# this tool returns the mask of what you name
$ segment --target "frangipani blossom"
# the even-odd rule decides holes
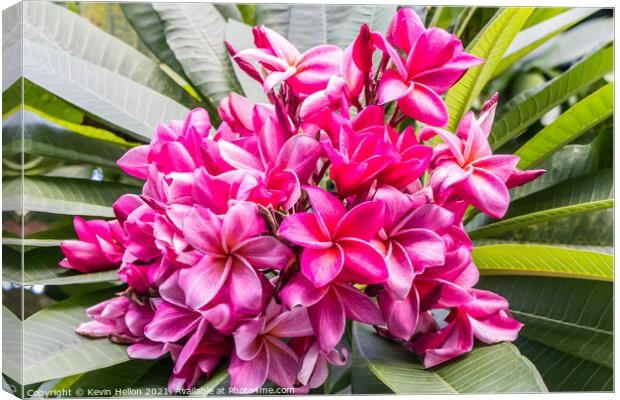
[[[118,221],[86,220],[76,216],[74,219],[74,225],[78,240],[66,240],[62,242],[61,249],[65,257],[60,263],[62,267],[76,270],[82,273],[86,273],[112,269],[117,268],[120,264],[125,250],[123,246],[125,233]]]
[[[411,9],[403,8],[398,11],[391,23],[388,41],[382,34],[374,32],[372,36],[376,46],[382,50],[389,57],[395,68],[385,71],[379,83],[378,96],[380,105],[396,100],[401,110],[409,117],[432,126],[445,126],[448,121],[448,114],[445,104],[439,96],[455,83],[470,68],[480,64],[483,60],[464,52],[461,42],[446,31],[436,28],[425,29],[416,14]],[[407,55],[406,61],[392,45],[398,45]]]
[[[253,312],[257,311],[261,304],[262,288],[261,277],[256,270],[266,268],[279,270],[287,266],[292,261],[292,252],[273,236],[261,236],[267,229],[264,222],[260,217],[256,206],[249,203],[238,203],[230,208],[222,218],[209,210],[196,206],[183,218],[183,231],[191,245],[201,254],[201,258],[194,266],[180,271],[179,284],[186,294],[187,304],[197,310],[208,304],[224,286],[229,290],[231,303],[236,310]]]
[[[253,31],[256,49],[246,49],[237,53],[236,58],[257,61],[264,67],[272,71],[264,78],[263,87],[266,93],[285,80],[297,96],[305,96],[320,90],[324,89],[330,77],[338,73],[342,52],[338,47],[331,45],[321,45],[313,48],[302,54],[287,40],[271,29],[264,27],[255,27]]]
[[[318,288],[323,287],[337,278],[366,284],[383,282],[388,276],[385,261],[379,252],[368,243],[380,229],[384,206],[378,202],[368,202],[358,205],[348,212],[337,198],[322,189],[306,186],[304,188],[310,200],[313,212],[299,213],[291,215],[284,220],[279,230],[278,234],[289,241],[304,248],[301,257],[301,272]]]
[[[241,325],[233,334],[235,345],[235,351],[231,359],[231,387],[250,391],[254,391],[262,386],[267,378],[281,387],[290,388],[295,384],[297,367],[299,359],[296,353],[280,339],[309,336],[313,333],[307,313],[305,308],[295,308],[289,311],[282,312],[282,306],[272,302],[267,307],[264,315],[248,321]]]

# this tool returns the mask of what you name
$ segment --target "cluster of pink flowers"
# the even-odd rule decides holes
[[[142,195],[124,194],[114,205],[115,221],[74,219],[79,240],[64,241],[62,266],[84,272],[119,269],[119,278],[129,286],[125,292],[87,310],[92,320],[79,326],[77,333],[129,344],[128,353],[131,358],[155,359],[169,353],[175,363],[168,389],[172,392],[192,387],[227,361],[232,387],[252,392],[267,381],[304,393],[326,381],[329,365],[342,365],[348,356],[342,341],[347,320],[373,325],[382,335],[403,341],[404,347],[422,356],[428,368],[472,350],[475,337],[486,344],[515,339],[522,324],[511,318],[506,300],[491,292],[474,289],[479,274],[471,258],[472,243],[463,228],[462,217],[469,204],[496,218],[504,216],[509,203],[508,188],[528,182],[543,171],[518,171],[516,155],[493,155],[487,141],[498,97],[493,97],[477,116],[468,112],[454,134],[445,130],[449,115],[441,97],[469,68],[484,61],[463,51],[462,43],[443,29],[425,28],[411,8],[403,8],[394,17],[385,36],[362,25],[358,37],[343,51],[332,44],[315,47],[302,54],[282,36],[265,27],[253,28],[255,48],[238,51],[227,44],[234,61],[263,86],[271,104],[257,104],[232,92],[218,107],[222,122],[214,132],[206,110],[194,109],[185,120],[159,125],[150,144],[131,149],[117,163],[127,174],[145,180]],[[449,310],[446,319],[438,321],[432,310]],[[415,133],[411,120],[426,127]],[[379,65],[372,65],[375,52],[381,55]],[[435,147],[423,144],[438,135]]]

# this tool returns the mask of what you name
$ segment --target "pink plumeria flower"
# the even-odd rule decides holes
[[[66,240],[62,242],[61,249],[65,257],[60,263],[62,267],[76,270],[82,273],[87,273],[113,269],[118,268],[121,262],[124,252],[123,243],[126,235],[118,221],[90,220],[85,220],[77,215],[74,219],[74,225],[78,240]]]
[[[503,341],[514,341],[517,337],[519,331],[523,325],[510,317],[508,310],[508,302],[500,296],[490,292],[481,290],[472,290],[472,301],[452,310],[451,314],[447,317],[449,324],[444,328],[436,332],[426,333],[412,343],[411,348],[417,353],[424,356],[424,367],[430,368],[468,352],[473,348],[474,337],[487,344],[491,344]]]
[[[150,144],[136,147],[129,150],[117,163],[123,171],[138,178],[146,179],[149,165],[155,165],[158,171],[165,173],[176,172],[191,172],[204,163],[200,144],[202,140],[208,137],[211,130],[211,125],[208,114],[204,109],[198,108],[191,111],[185,121],[173,121],[168,125],[160,124]]]
[[[307,307],[308,314],[321,351],[328,353],[334,350],[343,337],[347,318],[363,323],[374,325],[382,325],[384,322],[379,309],[366,294],[345,282],[333,282],[325,286],[318,288],[301,273],[297,273],[278,294],[284,305],[291,309],[298,306]]]
[[[289,346],[294,350],[299,357],[301,366],[297,375],[297,380],[305,387],[309,389],[317,388],[324,384],[329,375],[329,365],[338,366],[346,365],[348,353],[344,346],[339,349],[333,349],[328,352],[322,351],[318,343],[313,336],[298,338],[294,338],[289,342]]]
[[[368,243],[380,229],[383,215],[383,203],[371,201],[360,204],[348,212],[344,207],[342,202],[324,190],[317,187],[304,187],[312,205],[312,212],[298,213],[288,216],[281,224],[278,234],[289,241],[303,248],[301,259],[301,272],[318,288],[325,286],[337,278],[366,284],[383,282],[387,277],[387,268],[382,255]]]
[[[330,77],[338,73],[343,51],[332,45],[321,45],[310,49],[302,54],[286,39],[271,29],[264,27],[255,27],[253,31],[255,44],[257,48],[242,50],[234,57],[243,59],[258,61],[264,67],[272,71],[264,78],[263,87],[265,92],[269,92],[277,85],[285,81],[298,97],[305,96],[325,88]]]
[[[439,191],[453,190],[457,195],[485,213],[495,218],[500,218],[506,213],[509,203],[509,193],[505,182],[514,172],[520,157],[512,155],[493,155],[488,140],[496,103],[496,97],[485,108],[477,120],[471,112],[466,115],[460,123],[456,135],[441,129],[426,129],[420,136],[427,138],[434,134],[439,135],[444,143],[435,147],[433,165],[435,169],[433,173],[441,174],[445,178],[440,181]]]
[[[404,194],[393,187],[386,186],[378,189],[375,195],[375,200],[382,202],[385,208],[383,228],[374,242],[377,247],[381,248],[386,258],[389,276],[385,284],[391,294],[396,298],[404,298],[410,290],[415,274],[420,273],[428,266],[442,265],[445,260],[445,246],[441,237],[437,232],[441,233],[454,223],[452,213],[436,205],[430,204],[420,204],[420,200],[426,200]]]
[[[273,300],[267,307],[264,315],[248,321],[237,328],[233,334],[235,345],[235,350],[230,363],[231,386],[251,392],[261,387],[268,378],[280,387],[291,388],[295,385],[298,366],[298,356],[282,339],[313,335],[306,309],[302,308],[296,308],[289,311],[285,310]]]
[[[218,216],[209,210],[195,205],[183,219],[183,232],[187,240],[201,255],[200,259],[193,267],[180,270],[179,284],[185,293],[188,306],[197,310],[208,304],[224,286],[230,292],[230,300],[235,309],[241,311],[258,311],[261,303],[263,274],[257,274],[257,269],[281,269],[287,267],[292,260],[292,251],[274,237],[261,235],[267,231],[264,220],[260,217],[256,204],[246,203],[238,203],[230,208],[224,216]]]
[[[408,8],[400,9],[392,22],[388,40],[380,33],[374,32],[372,36],[376,46],[382,50],[390,59],[395,69],[386,70],[380,80],[377,94],[380,105],[396,100],[401,110],[409,117],[432,126],[445,126],[448,121],[448,112],[440,95],[449,89],[468,69],[481,63],[481,59],[464,52],[460,41],[444,30],[436,28],[425,29],[414,11]],[[391,43],[398,44],[407,55],[406,62]]]

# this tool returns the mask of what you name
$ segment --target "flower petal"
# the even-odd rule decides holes
[[[312,213],[298,213],[287,216],[279,227],[278,234],[293,243],[306,248],[325,249],[332,246],[331,240],[325,237],[319,224],[316,214]]]
[[[196,310],[200,309],[211,301],[218,293],[226,281],[231,271],[231,259],[223,259],[213,260],[211,257],[205,256],[194,266],[190,268],[182,269],[179,274],[179,286],[184,290],[187,305]]]
[[[414,119],[429,125],[439,127],[443,127],[447,125],[449,119],[448,112],[445,104],[439,95],[429,88],[419,83],[414,83],[413,88],[407,95],[398,100],[398,104],[402,111],[408,116]]]
[[[362,284],[371,284],[384,282],[388,277],[388,269],[384,258],[376,249],[366,242],[359,239],[349,238],[338,242],[342,247],[344,254],[344,266],[341,278],[347,281],[352,281]]]
[[[329,289],[329,292],[316,304],[308,308],[308,312],[310,320],[320,346],[323,351],[327,352],[333,349],[339,342],[344,334],[346,317],[344,307],[340,299],[335,291]]]
[[[343,249],[337,245],[333,245],[332,247],[324,249],[317,249],[307,248],[303,250],[301,258],[301,272],[318,288],[323,287],[335,279],[339,275],[343,268],[344,262],[344,258]]]

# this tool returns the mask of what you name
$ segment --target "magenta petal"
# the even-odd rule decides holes
[[[509,205],[509,194],[506,185],[495,175],[483,169],[474,168],[472,174],[466,180],[459,183],[457,187],[458,192],[464,199],[483,212],[494,218],[502,218],[505,214]]]
[[[270,336],[266,336],[267,351],[269,352],[269,367],[268,378],[280,387],[287,388],[291,388],[295,383],[298,366],[298,356],[283,342]]]
[[[408,216],[402,227],[403,229],[418,228],[423,228],[438,232],[446,229],[452,225],[454,221],[453,213],[446,209],[440,206],[432,204],[424,204]]]
[[[468,317],[471,324],[474,336],[483,342],[489,344],[505,341],[513,341],[517,338],[519,331],[523,326],[523,324],[509,317],[504,311],[501,311],[497,314],[481,320],[477,320],[470,316]]]
[[[296,135],[289,139],[283,146],[277,158],[276,165],[283,169],[289,169],[295,172],[302,184],[307,182],[310,176],[316,167],[316,163],[321,153],[321,146],[316,140],[304,135]]]
[[[262,286],[259,278],[255,270],[251,267],[242,262],[234,262],[229,277],[229,286],[231,302],[236,312],[247,311],[254,312],[261,308],[262,290]]]
[[[389,275],[385,285],[391,295],[399,299],[404,298],[410,290],[414,277],[414,270],[411,262],[404,248],[397,241],[390,241],[390,250],[386,259]]]
[[[221,252],[221,228],[222,222],[214,213],[207,209],[200,207],[194,206],[185,216],[182,221],[182,231],[187,241],[194,247],[203,251],[216,254]]]
[[[308,248],[321,249],[325,249],[332,246],[331,239],[324,236],[318,221],[316,215],[312,213],[296,213],[288,216],[282,223],[278,231],[278,234],[292,243]]]
[[[376,249],[366,242],[358,239],[348,238],[349,239],[339,241],[344,253],[344,266],[342,277],[345,280],[350,280],[362,284],[383,283],[388,277],[388,269],[384,258]]]
[[[173,305],[165,302],[163,302],[158,308],[152,321],[146,325],[144,332],[149,339],[159,342],[175,342],[183,338],[195,329],[200,318],[200,314]]]
[[[382,325],[384,320],[378,307],[367,295],[351,285],[337,284],[333,288],[338,294],[343,304],[347,318],[360,322],[372,325]]]
[[[398,104],[403,112],[410,117],[426,124],[438,127],[443,127],[447,125],[449,118],[447,109],[441,97],[435,92],[429,88],[419,83],[415,83],[411,92],[406,96],[399,99]]]
[[[330,290],[318,303],[308,308],[309,317],[320,346],[323,351],[327,352],[331,350],[338,344],[344,333],[346,317],[344,307],[336,292]]]
[[[218,143],[221,156],[225,162],[238,169],[263,171],[263,167],[261,161],[253,154],[235,144],[222,140],[221,139]]]
[[[235,250],[235,247],[246,240],[266,231],[266,226],[264,220],[259,214],[257,206],[251,203],[245,202],[238,203],[231,207],[223,218],[222,233],[223,239],[225,240],[229,250]]]
[[[159,358],[168,352],[164,343],[159,342],[155,342],[145,339],[137,343],[132,344],[127,348],[127,352],[130,358],[139,359],[144,359],[153,360]]]
[[[235,353],[241,360],[250,361],[256,357],[257,357],[260,351],[264,350],[264,341],[260,335],[263,323],[262,319],[254,319],[240,326],[233,334],[235,345]]]
[[[240,390],[244,393],[252,392],[258,390],[266,381],[269,368],[269,359],[268,352],[265,350],[258,353],[256,357],[250,361],[246,361],[242,360],[235,354],[232,355],[228,371],[230,375],[231,387]]]
[[[501,180],[505,182],[513,173],[519,161],[519,157],[513,155],[501,154],[480,158],[471,164],[475,167],[484,169],[498,177]]]
[[[116,162],[122,170],[128,174],[141,179],[146,179],[149,164],[147,158],[149,149],[149,145],[142,145],[130,149]]]
[[[185,293],[186,301],[191,308],[198,310],[210,302],[215,297],[222,287],[229,276],[231,269],[231,261],[223,259],[215,261],[210,257],[205,256],[193,267],[181,270],[179,276],[179,285]]]
[[[394,239],[400,243],[406,251],[414,266],[433,266],[443,264],[445,260],[445,246],[443,241],[437,233],[427,229],[409,229],[400,232]]]
[[[329,287],[318,288],[301,273],[297,273],[283,288],[280,292],[279,296],[285,306],[290,309],[296,306],[301,306],[308,307],[318,302],[326,294],[329,289]]]
[[[343,250],[339,245],[335,245],[326,249],[317,249],[307,248],[303,250],[301,261],[301,271],[317,288],[325,286],[336,278],[343,269],[344,257]]]
[[[310,199],[314,213],[316,213],[318,221],[326,236],[330,233],[334,231],[338,223],[346,213],[346,210],[341,201],[326,191],[318,187],[304,186],[304,188]]]
[[[188,340],[183,347],[176,360],[175,367],[174,365],[173,373],[177,374],[181,372],[185,365],[190,359],[194,354],[197,348],[203,339],[205,335],[207,329],[209,325],[207,321],[203,319],[199,323],[197,328],[192,335]]]
[[[399,99],[409,94],[411,91],[410,85],[406,83],[396,71],[392,70],[387,70],[383,75],[379,83],[377,95],[378,95],[378,104],[382,105],[389,102]]]
[[[236,253],[242,256],[255,268],[283,269],[290,264],[293,259],[294,254],[290,249],[273,236],[259,236],[247,240],[241,244]]]
[[[282,338],[286,338],[312,336],[313,332],[307,312],[306,308],[301,307],[297,307],[289,311],[282,313],[275,318],[265,327],[265,331],[271,336]]]
[[[371,240],[381,228],[383,224],[383,219],[384,207],[382,202],[372,201],[358,204],[346,214],[338,224],[334,234],[334,238],[343,238],[352,237],[367,241]]]
[[[404,340],[409,340],[415,332],[418,324],[419,314],[419,299],[417,290],[413,287],[411,293],[406,298],[400,299],[395,299],[385,292],[379,293],[378,300],[389,330],[390,334],[397,338]]]

